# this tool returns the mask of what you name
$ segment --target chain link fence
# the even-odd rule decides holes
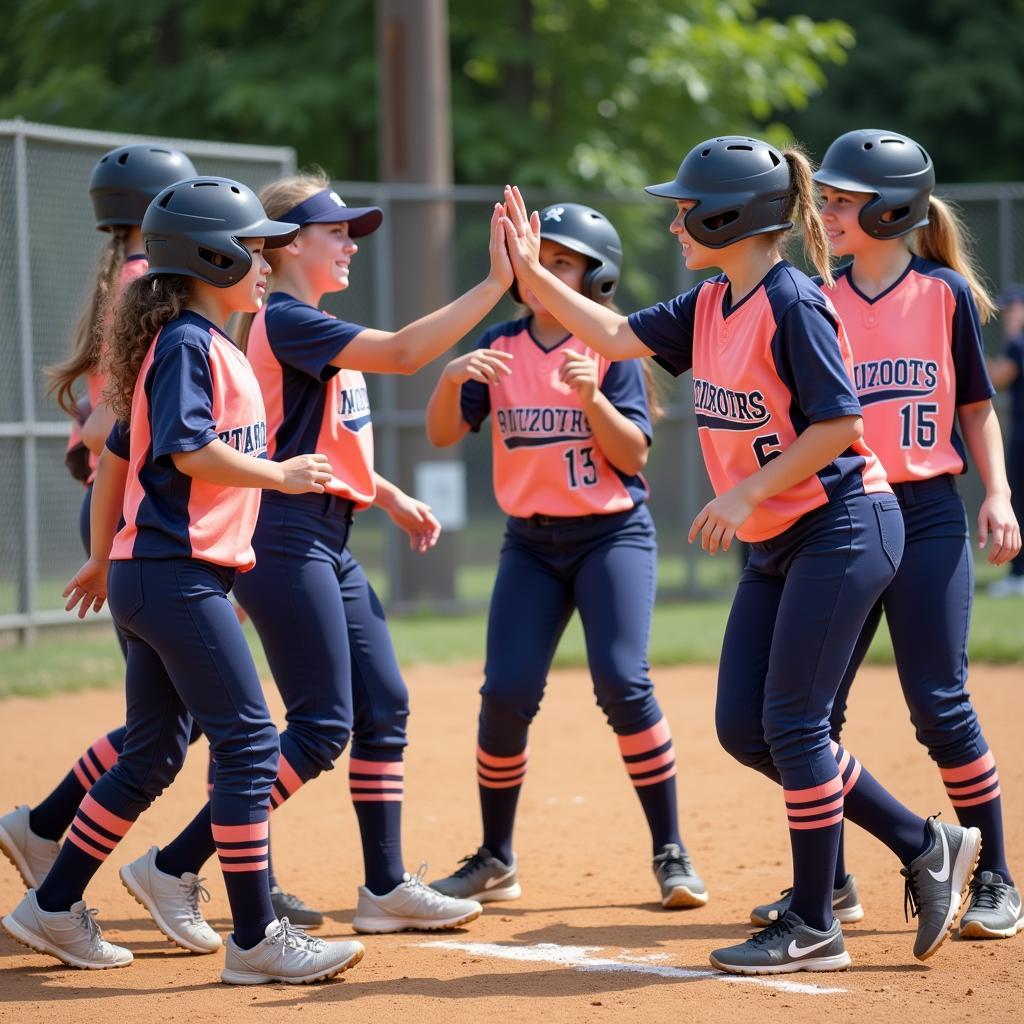
[[[17,633],[28,643],[40,626],[69,623],[59,594],[82,559],[77,525],[82,492],[62,465],[69,421],[44,392],[42,368],[66,355],[75,320],[91,286],[100,237],[94,229],[86,187],[94,163],[104,151],[140,138],[0,120],[0,228],[9,242],[0,252],[0,494],[0,515],[9,526],[0,536],[0,631]],[[708,559],[685,543],[686,527],[712,493],[700,459],[688,383],[657,373],[667,416],[658,426],[648,468],[652,509],[659,531],[661,594],[701,598],[726,593],[740,571],[738,555]],[[623,236],[626,266],[617,302],[624,311],[639,308],[693,284],[666,230],[669,212],[664,202],[640,197],[574,196],[570,198],[597,206],[611,218]],[[349,205],[379,205],[388,221],[425,202],[453,203],[455,224],[451,257],[459,293],[486,275],[488,221],[499,187],[459,186],[447,189],[338,181],[336,188]],[[453,536],[457,606],[482,606],[489,596],[504,520],[492,497],[489,439],[471,436],[451,453],[466,469],[466,525]],[[939,193],[958,202],[972,230],[986,275],[996,289],[1024,276],[1024,184],[941,186]],[[349,292],[325,298],[325,308],[349,321],[393,329],[394,298],[403,283],[395,279],[387,231],[361,241]],[[295,167],[292,149],[162,139],[188,153],[200,171],[235,177],[255,188]],[[351,543],[390,606],[406,608],[398,550],[405,540],[374,509],[360,516]],[[392,377],[370,378],[379,472],[395,479],[402,447],[424,427],[422,410],[399,409]],[[963,487],[969,506],[976,509],[981,491],[973,473]],[[516,315],[516,307],[506,298],[489,318],[489,323]],[[986,344],[991,354],[1002,346],[999,325],[986,328]],[[537,192],[526,196],[533,207],[571,197]],[[435,381],[443,360],[421,371],[430,385]],[[471,347],[476,331],[459,348]]]

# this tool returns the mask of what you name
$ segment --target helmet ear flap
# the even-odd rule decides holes
[[[618,285],[619,276],[615,268],[609,265],[595,265],[586,271],[582,284],[582,292],[585,297],[593,301],[606,304],[612,300]]]

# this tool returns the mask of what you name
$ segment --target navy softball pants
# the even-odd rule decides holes
[[[831,893],[844,813],[888,844],[905,864],[920,852],[924,841],[924,821],[893,800],[849,753],[831,741],[830,720],[834,700],[866,618],[897,570],[904,547],[903,522],[898,503],[892,494],[874,494],[835,501],[809,513],[778,537],[754,544],[739,583],[725,633],[719,675],[715,725],[722,745],[737,759],[783,785],[794,860],[793,910],[813,927],[826,928],[831,924]]]
[[[656,537],[649,509],[643,504],[623,513],[562,519],[553,517],[509,518],[489,611],[486,660],[478,736],[478,779],[484,819],[484,845],[499,858],[509,863],[515,806],[526,769],[528,727],[539,710],[555,650],[574,610],[579,609],[596,700],[618,738],[620,750],[651,827],[655,851],[670,842],[679,843],[675,790],[675,756],[669,727],[654,695],[647,655],[656,585]]]
[[[998,773],[967,690],[969,628],[974,588],[973,557],[965,507],[952,477],[945,475],[925,481],[893,485],[905,520],[906,544],[899,570],[870,611],[833,705],[830,734],[838,742],[844,722],[850,689],[878,627],[883,610],[890,630],[899,680],[919,742],[925,746],[936,765],[961,823],[981,827],[983,840],[980,869],[997,871],[1009,880],[1004,847]]]
[[[212,832],[225,876],[238,940],[249,945],[262,938],[262,929],[273,919],[267,879],[268,808],[270,791],[277,775],[279,746],[252,657],[228,597],[234,571],[190,558],[121,560],[112,563],[109,580],[109,607],[127,639],[126,734],[120,757],[84,797],[61,854],[42,889],[66,887],[68,880],[60,870],[67,848],[91,859],[94,872],[142,813],[173,779],[182,766],[194,719],[208,736],[217,767],[211,800]]]

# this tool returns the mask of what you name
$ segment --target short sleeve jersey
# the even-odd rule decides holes
[[[571,335],[547,351],[532,336],[527,318],[495,325],[483,334],[475,346],[513,353],[512,372],[492,387],[472,380],[461,389],[461,414],[474,432],[491,415],[494,491],[499,505],[506,514],[523,518],[536,514],[564,517],[622,512],[646,500],[649,491],[643,476],[623,474],[609,462],[593,435],[589,421],[574,390],[558,379],[564,352],[571,349],[597,361],[599,388],[615,408],[640,428],[650,443],[652,431],[642,369],[639,360],[611,363]]]
[[[108,308],[108,316],[112,318],[114,310],[123,292],[132,282],[146,273],[148,269],[148,262],[144,253],[126,257],[122,266],[115,294],[111,297]],[[87,375],[86,382],[90,406],[93,410],[101,403],[107,380],[105,373],[98,367]],[[92,482],[99,456],[89,452],[90,477],[87,483]],[[105,357],[107,345],[104,340],[101,356]]]
[[[123,508],[124,524],[115,537],[111,554],[112,559],[188,557],[246,571],[256,563],[251,542],[259,510],[260,489],[228,487],[190,477],[176,469],[172,454],[196,451],[218,439],[245,455],[265,459],[267,435],[264,406],[256,378],[244,355],[212,323],[189,310],[162,328],[155,338],[141,366],[134,393],[128,431],[116,426],[106,445],[130,463]]]
[[[1010,360],[1016,366],[1017,374],[1010,388],[1011,396],[1011,436],[1015,442],[1024,442],[1024,333],[1007,342],[1003,352],[1004,357]]]
[[[676,298],[630,315],[629,326],[665,368],[677,376],[692,367],[694,408],[702,452],[716,495],[728,491],[790,446],[812,423],[862,413],[853,387],[851,353],[841,322],[814,282],[784,260],[770,270],[760,284],[738,303],[730,306],[730,286],[725,275],[715,276]],[[890,490],[880,463],[868,446],[859,440],[816,474],[759,504],[737,535],[743,541],[758,542],[777,536],[807,513],[831,501],[858,494]]]
[[[250,330],[247,354],[262,389],[267,408],[269,457],[277,461],[315,452],[327,455],[334,473],[325,491],[354,502],[358,509],[371,505],[375,497],[373,432],[366,380],[360,372],[339,368],[330,362],[365,328],[342,320],[281,292],[274,292],[256,316]]]
[[[871,300],[864,296],[853,283],[849,264],[837,273],[835,287],[825,290],[847,329],[853,353],[855,387],[864,412],[864,439],[879,456],[892,483],[901,483],[967,471],[964,446],[956,428],[956,407],[991,398],[994,392],[986,367],[979,317],[966,279],[946,266],[914,256],[904,273],[893,285]]]

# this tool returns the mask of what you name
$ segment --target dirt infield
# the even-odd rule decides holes
[[[517,840],[524,897],[515,903],[489,905],[481,919],[462,932],[367,937],[367,958],[343,980],[307,987],[233,988],[217,984],[221,956],[192,956],[166,943],[117,881],[116,867],[185,824],[203,797],[206,751],[196,748],[176,784],[134,828],[89,889],[107,935],[133,949],[137,961],[129,969],[90,973],[66,969],[0,937],[0,1020],[99,1022],[337,1020],[439,1022],[620,1021],[885,1020],[912,1010],[994,1022],[1024,1020],[1024,936],[1003,942],[950,942],[925,966],[911,956],[912,930],[903,920],[902,881],[892,855],[854,828],[848,840],[848,864],[856,874],[867,917],[845,929],[854,968],[844,973],[790,976],[782,980],[730,981],[708,969],[708,950],[744,937],[747,910],[788,883],[788,843],[780,795],[768,782],[732,762],[718,747],[713,728],[714,670],[659,670],[659,696],[673,727],[680,764],[679,790],[684,836],[712,894],[700,911],[666,912],[656,904],[645,826],[610,733],[592,700],[585,672],[554,673],[534,732]],[[406,860],[410,868],[429,858],[431,878],[449,868],[479,841],[473,761],[478,671],[476,666],[410,669],[413,710],[406,780]],[[302,789],[274,818],[274,856],[283,884],[330,912],[324,936],[348,936],[360,872],[357,833],[342,769]],[[91,740],[121,719],[120,694],[110,691],[36,700],[14,699],[1,704],[5,742],[0,748],[3,807],[36,800]],[[937,774],[915,742],[892,670],[864,670],[853,695],[848,746],[914,809],[951,813]],[[1024,755],[1019,740],[1024,714],[1024,670],[1016,668],[974,670],[971,686],[999,764],[1011,860],[1024,875]],[[210,864],[208,917],[224,931],[227,905],[216,864]],[[0,859],[0,909],[8,911],[22,894],[13,868]]]

